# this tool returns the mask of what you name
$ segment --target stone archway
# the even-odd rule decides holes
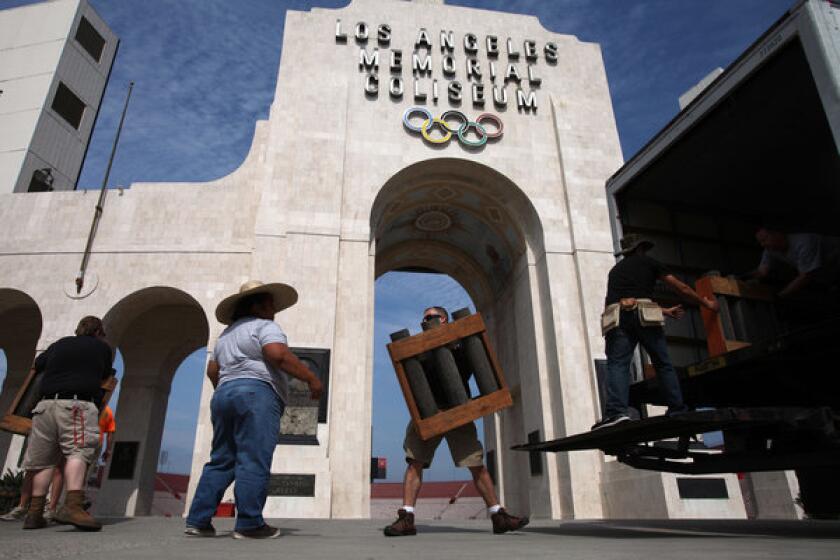
[[[197,301],[185,292],[169,287],[149,287],[130,294],[113,306],[103,318],[110,344],[122,353],[125,369],[122,379],[116,418],[117,430],[114,456],[96,501],[96,513],[106,515],[147,515],[151,513],[157,464],[172,379],[177,368],[185,358],[208,343],[209,329],[206,314]]]
[[[464,287],[484,317],[497,354],[516,401],[513,407],[485,420],[485,444],[494,459],[499,489],[509,507],[549,516],[558,508],[559,494],[556,482],[556,469],[538,481],[529,477],[528,455],[508,451],[511,444],[528,440],[526,426],[538,426],[543,435],[553,430],[550,392],[538,365],[546,360],[537,338],[545,315],[538,310],[545,308],[534,263],[544,253],[542,225],[533,204],[515,184],[499,172],[471,161],[454,159],[435,159],[414,164],[395,174],[379,191],[371,212],[371,233],[375,256],[375,277],[393,270],[429,270],[449,275]]]
[[[4,351],[7,364],[7,370],[0,394],[0,414],[5,414],[12,403],[28,373],[35,357],[37,343],[42,332],[42,314],[35,300],[23,291],[3,287],[0,291],[0,348]],[[17,467],[23,438],[0,430],[0,457],[6,457],[5,468]]]

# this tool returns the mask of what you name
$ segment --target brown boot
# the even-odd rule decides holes
[[[23,529],[38,529],[46,527],[48,524],[43,515],[45,503],[46,503],[46,496],[32,496],[27,514],[26,514],[23,525]]]
[[[102,527],[83,507],[85,500],[83,490],[67,491],[64,505],[57,511],[54,518],[57,523],[74,525],[78,529],[86,531],[99,531]]]
[[[390,525],[384,528],[384,536],[407,536],[416,535],[416,529],[414,523],[414,513],[410,513],[403,509],[398,509],[398,519]]]
[[[529,517],[518,517],[510,515],[502,508],[490,516],[493,524],[493,534],[499,534],[511,531],[515,531],[520,529],[529,523]]]

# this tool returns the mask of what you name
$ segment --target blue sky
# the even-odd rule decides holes
[[[283,35],[283,16],[286,10],[345,6],[347,1],[261,0],[90,0],[94,7],[121,39],[121,45],[80,180],[82,189],[100,185],[129,79],[137,83],[111,178],[111,185],[127,186],[134,182],[206,181],[229,174],[242,162],[250,146],[255,120],[266,119],[274,93]],[[534,15],[551,31],[576,35],[580,40],[601,43],[623,152],[628,159],[678,112],[677,98],[717,66],[726,67],[793,4],[793,0],[449,0],[448,4]],[[402,468],[401,439],[407,414],[383,346],[389,332],[416,324],[423,306],[404,302],[442,302],[455,308],[470,300],[462,290],[449,279],[418,279],[410,275],[386,275],[377,282],[374,406],[374,453],[389,458],[389,479],[399,480]],[[164,448],[169,450],[168,471],[186,471],[189,464],[203,358],[195,355],[187,359],[175,379],[168,411]],[[443,448],[429,479],[463,478],[467,472],[456,472]],[[0,9],[32,3],[28,0],[0,0]]]

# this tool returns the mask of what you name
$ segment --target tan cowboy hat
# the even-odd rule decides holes
[[[620,241],[620,245],[621,249],[617,255],[626,255],[641,247],[648,249],[652,248],[654,244],[652,241],[638,234],[626,234]]]
[[[295,289],[287,284],[279,283],[275,283],[265,284],[260,281],[254,280],[250,280],[242,284],[238,292],[222,300],[218,305],[215,311],[215,315],[218,321],[224,324],[230,324],[234,311],[239,300],[250,295],[264,293],[272,294],[276,313],[295,304],[298,299],[298,295]]]

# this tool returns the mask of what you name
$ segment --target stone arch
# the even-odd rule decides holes
[[[205,311],[197,301],[187,293],[172,287],[156,286],[139,290],[123,298],[104,315],[103,321],[109,342],[122,353],[125,369],[122,379],[116,419],[117,429],[115,441],[125,449],[136,448],[131,477],[114,478],[109,470],[104,479],[102,488],[96,502],[97,513],[117,515],[147,515],[151,513],[157,464],[172,379],[177,368],[185,358],[208,343],[209,325]],[[115,456],[110,467],[120,460],[115,449]]]
[[[33,298],[21,290],[9,288],[0,288],[0,348],[6,354],[7,370],[0,394],[0,414],[5,414],[12,403],[28,373],[34,360],[38,341],[41,335],[43,320],[39,307]],[[7,457],[6,467],[16,466],[20,452],[19,445],[11,445],[14,439],[11,433],[0,431],[0,457]]]
[[[450,158],[438,158],[415,163],[392,176],[379,191],[373,204],[370,217],[371,243],[375,256],[375,278],[391,270],[432,271],[447,274],[462,285],[484,317],[498,357],[514,396],[515,406],[485,420],[485,447],[496,456],[497,484],[505,502],[518,511],[532,511],[549,514],[552,499],[544,487],[535,486],[529,479],[527,455],[509,451],[509,442],[527,441],[527,427],[540,426],[543,434],[550,414],[544,415],[544,407],[550,406],[550,399],[540,381],[540,364],[545,364],[544,349],[536,342],[550,305],[540,301],[544,296],[539,287],[539,273],[533,265],[545,253],[542,224],[532,201],[514,182],[494,169],[472,161]]]

